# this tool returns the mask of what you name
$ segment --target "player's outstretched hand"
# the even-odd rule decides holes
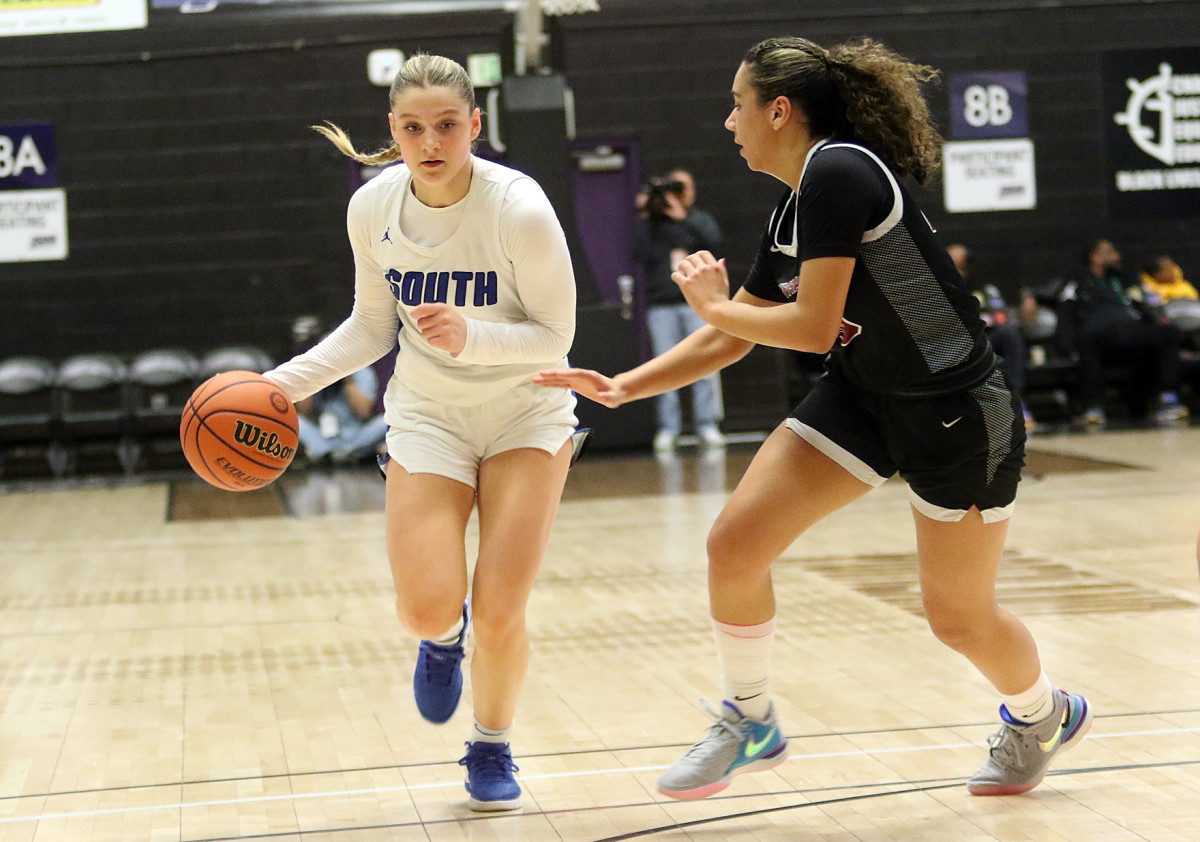
[[[569,368],[544,370],[534,375],[531,381],[538,385],[551,388],[567,388],[609,408],[616,408],[624,402],[625,393],[615,380],[592,370]]]

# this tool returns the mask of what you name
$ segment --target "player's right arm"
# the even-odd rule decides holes
[[[398,329],[398,310],[382,269],[371,252],[372,235],[378,229],[376,200],[369,181],[352,196],[347,214],[347,226],[355,261],[355,298],[351,315],[318,345],[265,374],[279,384],[293,401],[307,397],[378,360],[394,346]]]

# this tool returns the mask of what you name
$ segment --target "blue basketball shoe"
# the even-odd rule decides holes
[[[503,811],[519,809],[521,805],[521,790],[512,773],[519,770],[513,761],[509,743],[466,742],[467,754],[458,762],[468,770],[465,786],[469,796],[468,805],[474,811]]]
[[[461,666],[465,653],[465,644],[470,622],[469,606],[463,605],[463,627],[455,643],[448,645],[441,645],[428,640],[421,641],[413,680],[413,691],[419,711],[426,720],[438,724],[446,722],[454,713],[460,700],[463,680]]]
[[[707,797],[728,788],[733,776],[746,772],[767,770],[784,762],[788,755],[788,742],[779,726],[772,705],[765,722],[747,718],[732,702],[724,701],[721,712],[713,711],[706,702],[705,706],[715,718],[707,737],[692,747],[685,756],[668,768],[659,778],[657,791],[672,798],[683,800],[692,800]]]

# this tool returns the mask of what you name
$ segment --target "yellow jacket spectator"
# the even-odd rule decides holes
[[[1180,268],[1171,257],[1164,255],[1153,259],[1144,266],[1141,275],[1142,284],[1148,291],[1157,295],[1160,304],[1177,298],[1200,299],[1196,288],[1184,278]]]

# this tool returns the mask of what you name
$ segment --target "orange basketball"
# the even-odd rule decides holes
[[[293,403],[276,384],[259,374],[248,371],[231,371],[215,375],[200,385],[188,400],[181,418],[180,437],[183,450],[189,464],[198,475],[213,486],[232,491],[246,491],[264,487],[277,478],[291,463],[298,445],[298,417]]]

